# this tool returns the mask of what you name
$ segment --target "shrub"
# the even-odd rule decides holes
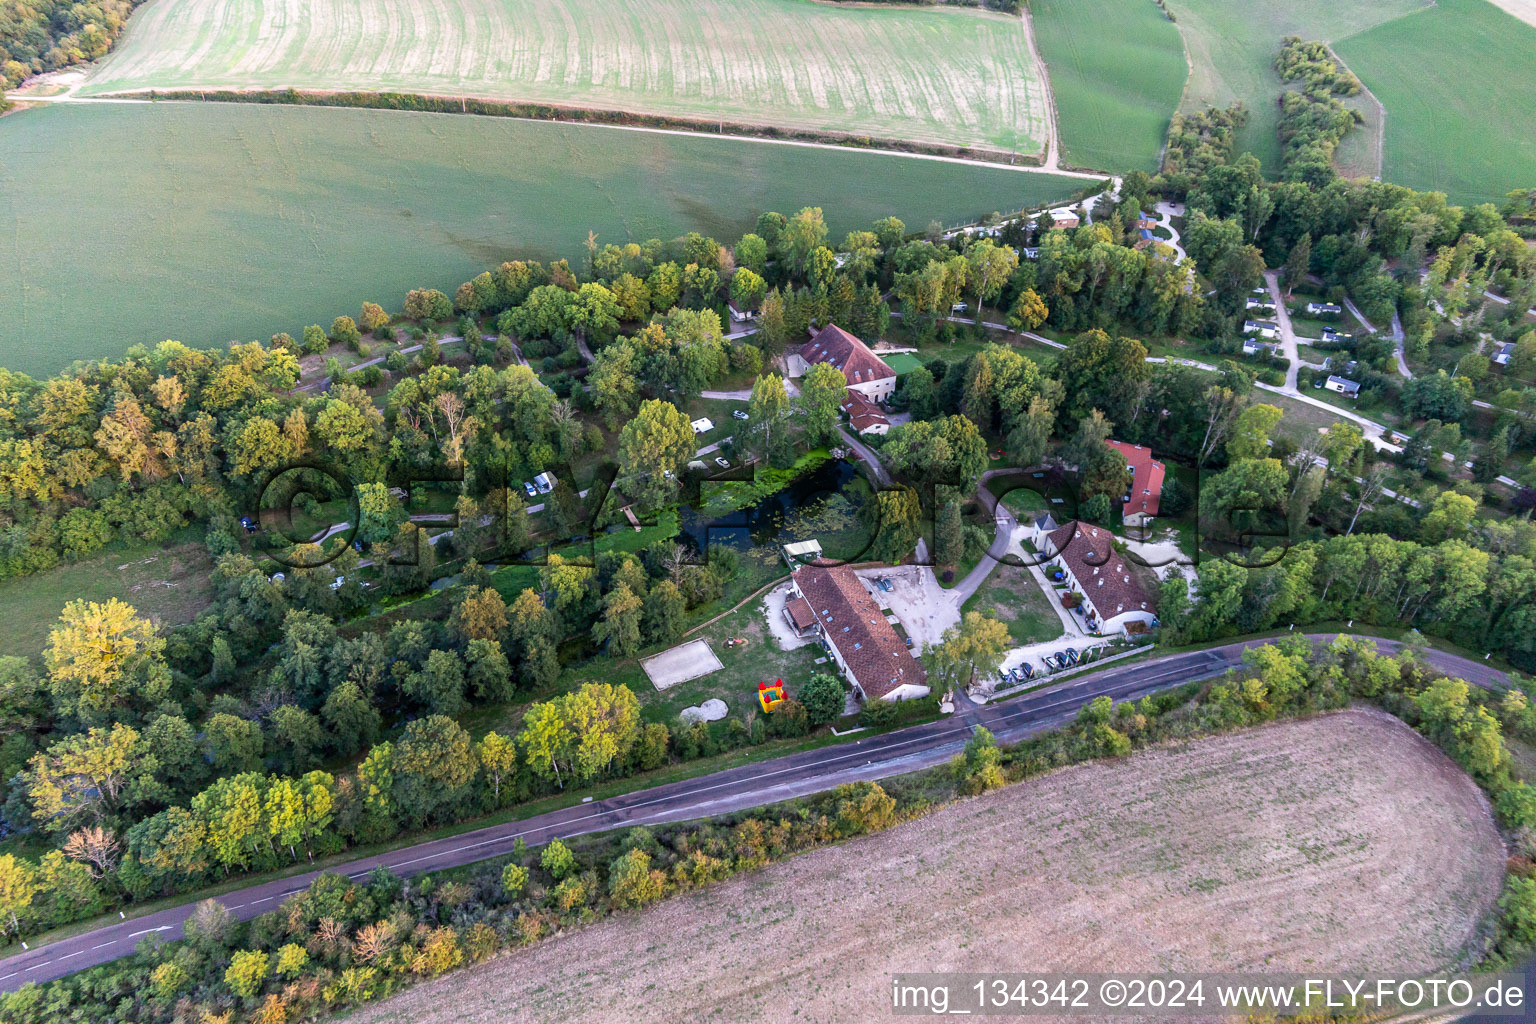
[[[823,673],[816,673],[800,688],[799,701],[804,707],[810,726],[815,727],[835,721],[843,712],[845,701],[845,692],[842,682],[834,676]]]
[[[504,866],[501,877],[502,887],[507,896],[515,898],[522,893],[528,880],[529,874],[527,869],[515,861],[511,861]]]
[[[615,905],[622,908],[640,907],[660,899],[664,891],[664,876],[662,872],[651,868],[651,858],[644,850],[633,849],[614,860],[610,866],[610,895]]]
[[[277,953],[276,972],[279,976],[289,979],[295,978],[302,973],[308,962],[308,953],[304,946],[294,943],[289,943],[282,946]]]
[[[540,864],[557,881],[565,879],[577,870],[578,865],[574,855],[566,845],[558,839],[554,839],[543,851],[540,858]]]
[[[1499,902],[1504,918],[1505,925],[1509,932],[1517,941],[1528,945],[1536,943],[1536,879],[1511,877]]]
[[[343,315],[335,318],[331,327],[330,336],[334,342],[344,344],[353,349],[357,347],[361,337],[361,333],[351,317]]]
[[[225,973],[225,981],[235,993],[243,998],[252,998],[258,993],[269,971],[269,961],[267,953],[257,950],[243,950],[235,953]]]

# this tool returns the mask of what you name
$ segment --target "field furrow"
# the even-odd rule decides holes
[[[156,0],[140,11],[120,47],[92,73],[83,94],[155,89],[245,89],[278,88],[409,91],[585,106],[641,113],[855,133],[922,142],[1041,152],[1045,138],[1044,90],[1034,76],[1021,19],[973,9],[842,7],[797,0],[544,0]]]

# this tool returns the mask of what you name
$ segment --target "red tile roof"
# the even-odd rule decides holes
[[[1106,443],[1124,456],[1132,471],[1132,480],[1129,497],[1123,502],[1122,515],[1143,514],[1154,516],[1158,515],[1160,498],[1165,476],[1164,464],[1153,459],[1151,448],[1112,440]]]
[[[849,416],[852,425],[860,434],[870,427],[880,425],[889,425],[889,420],[876,404],[861,393],[851,388],[845,392],[845,399],[840,409]]]
[[[1051,557],[1059,557],[1071,571],[1083,593],[1100,615],[1100,622],[1129,611],[1154,611],[1153,603],[1122,556],[1113,547],[1114,536],[1106,529],[1077,521],[1070,521],[1047,535]]]
[[[817,621],[807,601],[800,597],[792,597],[786,602],[785,610],[796,630],[803,632],[815,625]]]
[[[849,385],[862,384],[896,376],[895,372],[868,348],[861,340],[835,325],[829,325],[801,346],[799,355],[809,364],[824,362],[830,363],[842,371]]]
[[[868,699],[878,699],[905,685],[926,685],[926,672],[894,630],[853,570],[846,566],[829,567],[799,566],[793,572],[794,582],[804,596],[827,638],[836,649]]]

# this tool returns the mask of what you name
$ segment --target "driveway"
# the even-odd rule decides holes
[[[1184,212],[1184,204],[1171,204],[1167,202],[1158,202],[1153,209],[1159,215],[1158,224],[1170,233],[1171,238],[1163,242],[1174,250],[1179,259],[1186,259],[1187,255],[1180,242],[1180,233],[1173,227],[1172,220],[1173,216],[1182,216]]]
[[[763,603],[763,609],[769,630],[777,646],[784,651],[793,650],[816,642],[814,637],[799,637],[790,626],[784,616],[784,609],[791,592],[791,583],[787,581],[772,589],[765,597]]]
[[[1284,354],[1288,362],[1284,387],[1290,392],[1296,392],[1300,362],[1296,338],[1283,297],[1278,284],[1278,275],[1276,271],[1266,271],[1264,277],[1270,296],[1275,308],[1275,315]]]

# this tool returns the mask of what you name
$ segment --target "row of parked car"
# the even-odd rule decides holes
[[[1066,648],[1062,651],[1046,655],[1041,660],[1047,672],[1058,671],[1079,663],[1082,656],[1073,648]],[[1027,661],[1004,672],[1002,682],[1009,685],[1022,683],[1034,678],[1037,674],[1035,667]]]

